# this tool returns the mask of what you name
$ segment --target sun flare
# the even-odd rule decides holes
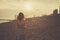
[[[25,9],[30,10],[32,10],[32,4],[31,3],[27,3],[25,6]]]

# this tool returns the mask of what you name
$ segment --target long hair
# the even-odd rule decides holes
[[[24,14],[21,12],[20,12],[17,17],[18,20],[20,20],[24,19]]]

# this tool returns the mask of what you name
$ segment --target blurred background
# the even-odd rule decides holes
[[[58,9],[59,11],[60,0],[0,0],[0,19],[12,19],[10,20],[15,19],[15,16],[18,15],[19,12],[23,12],[24,13],[26,18],[33,17],[33,16],[37,16],[48,15],[52,14],[52,12],[54,9]]]

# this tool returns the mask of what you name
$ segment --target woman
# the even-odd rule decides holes
[[[25,33],[26,21],[24,19],[24,15],[21,11],[17,17],[17,40],[25,40]]]

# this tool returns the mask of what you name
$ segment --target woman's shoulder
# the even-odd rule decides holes
[[[22,24],[26,24],[26,20],[21,21],[24,23]]]

